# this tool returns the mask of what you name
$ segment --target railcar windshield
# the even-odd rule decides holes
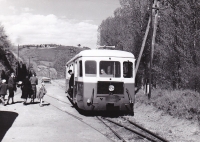
[[[100,66],[99,70],[100,68],[99,74],[100,72],[100,77],[112,77],[117,78],[121,77],[120,64],[120,62],[118,61],[100,61]]]
[[[95,77],[96,75],[96,61],[88,60],[89,61],[85,61],[85,75],[88,77]]]
[[[123,62],[123,77],[126,78],[132,78],[133,76],[133,63],[131,62]]]

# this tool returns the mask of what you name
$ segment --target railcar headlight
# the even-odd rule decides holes
[[[88,99],[87,102],[89,105],[91,103],[90,99]]]
[[[113,85],[109,85],[109,91],[114,91],[114,89],[115,89]]]

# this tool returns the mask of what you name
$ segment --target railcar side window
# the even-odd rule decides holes
[[[117,78],[121,76],[120,66],[120,62],[118,61],[100,61],[100,77],[113,77]]]
[[[89,61],[89,60],[85,62],[85,75],[88,77],[95,77],[96,75],[96,61]]]
[[[82,77],[82,61],[79,61],[79,77]]]
[[[132,78],[133,76],[133,63],[131,62],[123,62],[123,77],[126,78]]]

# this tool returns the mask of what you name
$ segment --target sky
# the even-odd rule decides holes
[[[84,46],[92,48],[96,48],[97,44],[97,30],[103,19],[104,21],[108,16],[113,16],[114,10],[120,7],[119,0],[0,0],[0,24],[4,27],[5,31],[8,36],[9,40],[15,45],[34,44],[58,44],[70,46],[76,46],[80,43],[82,47]]]

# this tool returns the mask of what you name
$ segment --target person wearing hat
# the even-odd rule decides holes
[[[68,73],[72,76],[70,76],[69,85],[68,93],[72,99],[73,93],[74,79],[74,74],[71,69],[70,71],[69,69]]]
[[[1,84],[0,87],[0,100],[1,100],[3,105],[5,106],[6,105],[5,102],[5,95],[7,94],[8,86],[6,83],[6,81],[7,80],[3,79]]]

